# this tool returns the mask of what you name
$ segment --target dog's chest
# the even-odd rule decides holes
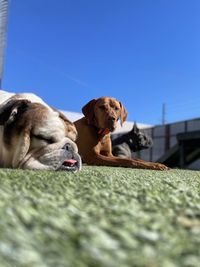
[[[111,150],[111,141],[109,136],[107,135],[103,137],[102,137],[100,141],[100,151],[103,152],[107,152]]]

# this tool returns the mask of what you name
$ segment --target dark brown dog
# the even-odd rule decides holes
[[[127,159],[116,157],[112,155],[112,148],[110,134],[112,132],[116,129],[117,121],[121,120],[121,126],[127,117],[127,112],[123,105],[120,102],[113,98],[106,97],[102,97],[97,99],[93,99],[82,108],[83,114],[86,116],[74,122],[78,132],[78,137],[76,142],[78,147],[79,152],[84,162],[90,165],[113,166],[129,167],[136,168],[148,169],[161,170],[165,170],[169,168],[164,165],[159,163],[147,162],[142,160],[136,159]]]

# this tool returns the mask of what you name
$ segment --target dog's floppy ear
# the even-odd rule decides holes
[[[97,101],[96,99],[93,99],[87,103],[82,109],[82,111],[84,115],[87,119],[89,124],[93,124],[94,122],[94,117],[95,119],[94,112],[94,107]]]
[[[6,104],[0,105],[0,125],[9,124],[13,122],[17,116],[25,110],[30,102],[30,101],[22,99],[21,100],[11,99]]]
[[[26,131],[22,131],[20,135],[14,151],[13,154],[12,167],[15,168],[23,168],[22,163],[23,165],[23,161],[29,150],[30,146],[31,139],[30,138],[30,127],[27,127]]]
[[[122,104],[123,103],[119,102],[121,108],[120,119],[121,127],[122,125],[125,121],[126,121],[128,113],[127,112],[125,108]]]

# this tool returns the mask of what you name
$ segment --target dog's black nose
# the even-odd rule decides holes
[[[116,120],[115,117],[111,116],[110,117],[109,115],[108,120],[114,122]]]
[[[73,148],[71,144],[70,143],[66,143],[63,147],[62,149],[69,151],[73,151]]]

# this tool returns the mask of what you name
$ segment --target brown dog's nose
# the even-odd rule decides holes
[[[114,116],[109,116],[108,119],[108,121],[114,122],[116,120]]]

